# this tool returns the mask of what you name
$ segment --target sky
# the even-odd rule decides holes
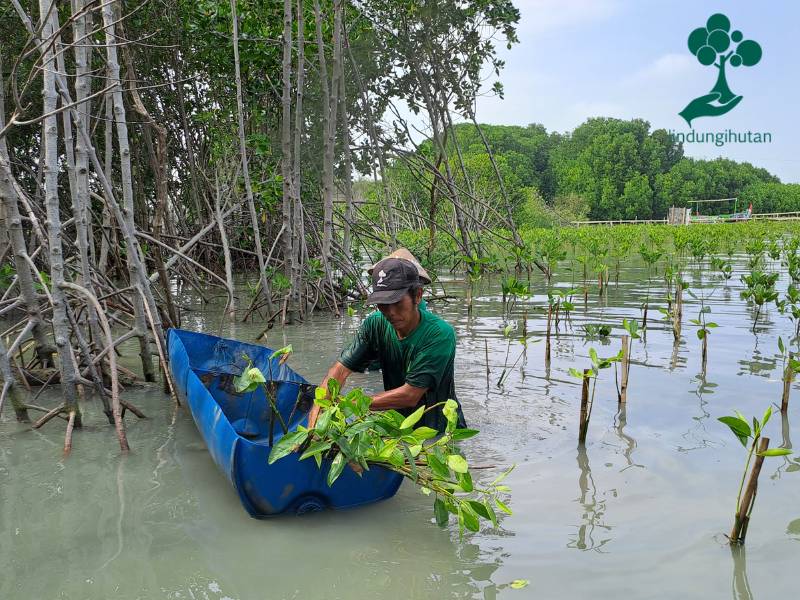
[[[771,132],[772,144],[684,144],[686,156],[711,159],[719,156],[764,167],[785,182],[800,183],[800,120],[798,116],[800,89],[800,0],[715,0],[515,0],[522,16],[517,30],[520,41],[508,51],[503,43],[499,54],[506,64],[499,78],[504,87],[504,99],[490,96],[481,97],[477,104],[477,118],[483,123],[518,125],[541,123],[550,131],[569,132],[589,117],[643,118],[652,126],[687,133],[690,128],[678,114],[690,100],[709,92],[716,80],[717,68],[701,65],[688,49],[687,38],[691,30],[705,25],[707,18],[717,12],[725,13],[746,38],[759,42],[764,54],[756,66],[726,69],[730,89],[743,97],[739,105],[723,116],[696,118],[691,125],[695,131]],[[489,89],[496,76],[486,82]]]

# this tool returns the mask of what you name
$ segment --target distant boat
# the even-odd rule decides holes
[[[270,427],[270,408],[262,386],[253,392],[242,394],[235,392],[233,380],[247,364],[245,353],[263,373],[273,387],[277,407],[290,432],[307,423],[307,414],[313,402],[314,386],[276,358],[268,360],[273,351],[266,347],[179,329],[170,329],[168,335],[169,366],[179,393],[187,402],[195,422],[214,460],[236,490],[245,509],[255,518],[263,518],[283,513],[301,513],[329,508],[341,509],[354,507],[393,497],[404,477],[379,466],[374,466],[360,476],[347,466],[331,488],[326,483],[328,461],[320,469],[312,458],[300,461],[298,453],[292,453],[270,465],[269,461],[271,429],[274,444],[284,435],[279,420],[274,418]]]

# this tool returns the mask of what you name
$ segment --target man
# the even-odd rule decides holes
[[[378,310],[367,317],[359,328],[354,339],[327,373],[320,386],[325,388],[329,379],[336,379],[343,387],[349,375],[354,371],[363,372],[372,362],[379,362],[382,372],[385,391],[374,395],[370,406],[372,410],[395,409],[407,416],[421,405],[430,406],[452,399],[457,401],[454,383],[455,333],[452,326],[420,305],[422,301],[422,286],[431,281],[408,250],[402,249],[375,264],[371,271],[373,291],[367,298],[368,303],[377,304]],[[439,407],[427,412],[418,424],[444,432],[447,422]],[[309,428],[315,424],[320,409],[315,405],[309,414]],[[459,427],[465,427],[463,412],[458,404]]]

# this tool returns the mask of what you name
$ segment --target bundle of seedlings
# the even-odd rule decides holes
[[[317,387],[314,402],[321,409],[314,428],[299,425],[295,430],[286,432],[272,447],[269,458],[270,465],[293,452],[302,452],[300,460],[313,459],[319,468],[327,471],[327,483],[331,487],[346,467],[359,474],[377,465],[400,474],[418,486],[423,494],[434,497],[434,515],[438,525],[446,526],[452,513],[457,519],[461,535],[466,530],[479,531],[481,518],[497,526],[497,509],[507,514],[512,514],[504,498],[511,490],[502,482],[514,467],[505,470],[487,485],[474,483],[468,462],[456,443],[479,434],[478,430],[457,427],[457,402],[450,400],[430,406],[422,406],[406,417],[396,410],[370,411],[371,398],[359,387],[342,396],[338,381],[330,379],[326,388]],[[270,396],[266,379],[258,367],[250,367],[237,377],[236,391],[248,392],[264,385],[268,400]],[[444,434],[426,426],[415,427],[428,411],[441,410],[447,422]]]

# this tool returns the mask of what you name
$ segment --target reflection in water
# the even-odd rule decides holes
[[[610,531],[611,527],[602,522],[606,506],[604,500],[597,500],[597,489],[594,482],[587,452],[585,446],[578,447],[577,461],[580,472],[579,481],[580,495],[577,500],[581,505],[584,511],[582,515],[583,523],[579,526],[575,539],[568,543],[566,547],[602,552],[602,547],[612,539],[610,537],[599,539],[595,538],[596,528],[603,534],[603,530]]]
[[[713,390],[717,387],[717,383],[708,382],[704,373],[700,373],[697,377],[698,387],[693,391],[698,399],[699,413],[691,418],[696,422],[693,426],[682,435],[682,437],[693,444],[687,447],[679,446],[678,451],[685,452],[707,447],[712,443],[706,436],[707,432],[705,425],[705,421],[710,417],[710,413],[706,409],[708,401],[704,399],[704,394],[713,394]]]
[[[625,448],[622,452],[628,465],[622,469],[623,471],[631,467],[637,467],[644,468],[644,465],[634,463],[632,459],[632,455],[637,446],[636,440],[632,437],[624,432],[627,421],[626,411],[627,409],[626,404],[621,404],[619,411],[615,418],[616,424],[615,431],[620,438],[625,444]]]
[[[772,480],[779,479],[784,471],[788,473],[800,470],[800,466],[789,456],[783,456],[783,463],[779,466],[771,477]],[[781,413],[782,425],[782,442],[780,446],[782,448],[792,449],[792,444],[790,436],[790,425],[788,417],[788,414]]]
[[[731,545],[731,550],[733,561],[732,594],[733,600],[753,600],[753,596],[750,587],[747,575],[746,566],[746,553],[744,545]]]
[[[740,368],[738,375],[746,374],[756,376],[769,377],[772,372],[778,367],[778,360],[773,354],[762,354],[758,348],[757,342],[750,359],[745,358],[738,361]]]

